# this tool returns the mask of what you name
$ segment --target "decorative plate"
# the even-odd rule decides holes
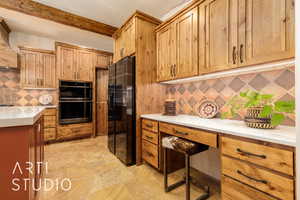
[[[52,103],[53,99],[53,97],[51,95],[47,94],[43,95],[42,94],[39,98],[39,102],[43,105],[47,105],[51,103]]]
[[[199,116],[203,118],[207,118],[207,119],[215,117],[219,111],[219,107],[214,101],[210,100],[202,100],[204,101],[200,102],[200,107],[199,105],[198,112]]]

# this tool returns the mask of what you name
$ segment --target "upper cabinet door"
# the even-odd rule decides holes
[[[55,56],[54,54],[50,54],[42,53],[41,56],[41,65],[43,68],[44,73],[42,82],[43,86],[43,87],[48,88],[56,88],[56,69]]]
[[[57,62],[58,74],[58,78],[64,80],[76,80],[77,75],[76,72],[76,49],[66,47],[58,46],[57,49]]]
[[[294,0],[240,0],[239,11],[240,9],[239,36],[239,53],[240,51],[239,61],[241,66],[256,64],[295,57],[295,52],[294,17]]]
[[[108,55],[96,54],[96,65],[94,65],[98,68],[108,68],[108,67],[111,63],[111,56]]]
[[[87,81],[91,81],[93,80],[94,64],[93,59],[94,54],[91,52],[83,50],[78,50],[77,53],[77,60],[78,58],[77,64],[76,79],[78,80]]]
[[[136,18],[132,19],[124,29],[123,33],[124,35],[124,46],[125,50],[124,54],[125,56],[129,56],[135,53],[135,29],[135,19]]]
[[[175,24],[170,24],[158,32],[157,33],[157,77],[158,81],[163,81],[170,80],[174,78],[175,74],[176,54],[176,44],[175,46],[176,38],[176,33]]]
[[[228,69],[233,68],[238,66],[237,63],[238,62],[237,57],[237,0],[212,0],[205,3],[204,7],[206,14],[206,26],[206,62],[207,66],[212,72],[225,70]]]
[[[177,19],[176,24],[177,41],[176,45],[177,53],[177,63],[175,66],[175,78],[181,78],[188,77],[198,75],[198,7],[190,11],[184,14],[184,15]]]
[[[30,88],[34,88],[38,86],[37,83],[37,78],[38,72],[37,72],[40,67],[40,54],[35,52],[26,51],[22,51],[21,54],[21,83],[22,87]]]

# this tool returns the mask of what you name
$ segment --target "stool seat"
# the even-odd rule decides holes
[[[175,136],[171,136],[167,137],[164,137],[162,140],[162,144],[163,148],[171,149],[178,152],[190,155],[192,155],[205,151],[209,149],[209,146],[207,145],[197,143],[186,140]]]

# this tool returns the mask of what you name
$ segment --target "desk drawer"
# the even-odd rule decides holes
[[[144,119],[142,121],[142,128],[153,132],[158,132],[158,123],[159,122],[150,120]]]
[[[281,149],[274,148],[266,146],[253,143],[230,138],[226,137],[222,137],[221,146],[222,144],[222,154],[228,155],[242,160],[248,161],[255,164],[280,172],[293,176],[294,174],[294,168],[293,161],[294,159],[293,152]]]
[[[85,123],[81,124],[77,124],[63,125],[58,127],[57,134],[57,138],[60,139],[65,139],[74,138],[82,136],[91,135],[93,132],[93,124],[91,123]]]
[[[149,142],[145,140],[143,140],[142,143],[142,158],[147,162],[153,166],[157,168],[158,168],[158,146]]]
[[[156,133],[151,132],[146,130],[142,130],[142,135],[143,139],[148,141],[157,145],[158,143],[158,134]]]
[[[244,184],[234,180],[228,177],[224,176],[222,176],[222,185],[221,190],[222,200],[276,200],[276,199],[270,196]]]
[[[259,190],[281,199],[288,200],[294,200],[294,181],[291,179],[272,173],[268,171],[247,163],[226,157],[227,156],[222,156],[222,173],[233,178],[251,186]]]
[[[208,145],[212,147],[217,147],[217,134],[205,131],[194,129],[176,125],[173,125],[165,123],[159,123],[160,128],[160,132],[164,132],[165,133],[183,138],[197,142]]]
[[[47,128],[52,128],[56,127],[56,116],[44,116],[44,127]]]
[[[45,109],[45,110],[43,114],[45,115],[43,116],[55,116],[56,114],[56,109],[54,108],[49,108]]]

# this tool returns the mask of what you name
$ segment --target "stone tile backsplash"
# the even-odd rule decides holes
[[[215,101],[221,108],[221,112],[226,111],[225,104],[229,99],[235,95],[239,95],[240,92],[249,90],[253,90],[265,93],[274,94],[274,101],[279,100],[295,100],[295,67],[290,67],[285,69],[243,75],[228,77],[211,80],[207,80],[201,81],[167,86],[167,97],[176,99],[177,103],[177,110],[178,114],[184,114],[197,115],[200,102],[204,99],[210,99]],[[284,123],[286,125],[295,126],[295,115],[290,113]],[[241,120],[244,113],[241,112],[236,119]]]
[[[39,101],[38,101],[40,96],[45,94],[49,94],[52,95],[54,100],[53,103],[55,106],[57,103],[57,99],[58,95],[56,90],[25,90],[20,87],[20,73],[18,70],[10,69],[0,69],[0,104],[10,104],[20,106],[33,106],[40,105]]]

